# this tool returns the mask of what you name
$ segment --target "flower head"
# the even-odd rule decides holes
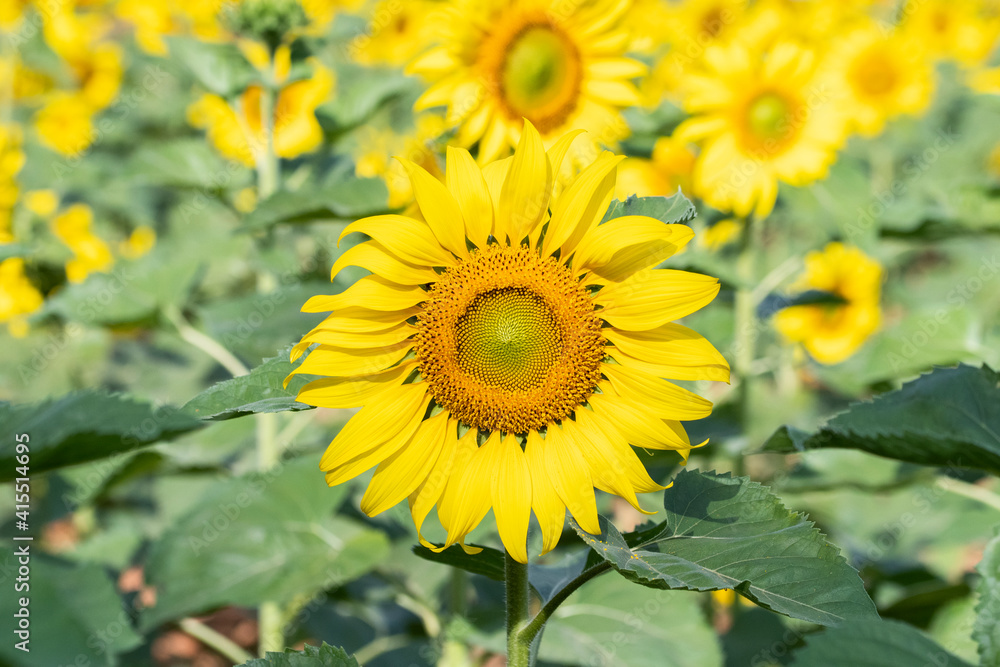
[[[835,364],[847,359],[874,333],[880,324],[881,314],[879,303],[883,271],[879,263],[856,248],[836,242],[827,245],[822,252],[810,252],[805,259],[805,273],[795,286],[798,291],[817,290],[828,292],[841,299],[843,303],[792,306],[777,313],[774,319],[775,326],[788,340],[801,343],[813,358],[824,364]]]
[[[418,530],[434,505],[448,534],[444,547],[463,542],[492,506],[503,543],[514,558],[526,563],[526,534],[531,510],[540,522],[546,552],[558,542],[567,507],[585,531],[599,532],[593,487],[620,495],[638,508],[636,494],[664,488],[650,478],[631,447],[674,450],[685,456],[692,445],[679,421],[708,416],[712,403],[661,378],[728,381],[728,363],[703,336],[674,322],[709,303],[720,289],[716,278],[654,267],[686,245],[694,233],[686,226],[633,215],[601,222],[612,197],[619,158],[605,152],[554,199],[552,181],[575,134],[564,136],[546,153],[539,133],[527,122],[513,157],[479,167],[465,149],[449,147],[444,183],[404,159],[422,220],[394,214],[362,219],[348,226],[343,234],[364,233],[371,239],[349,249],[334,263],[333,272],[355,265],[373,272],[339,295],[313,297],[302,309],[309,312],[334,311],[293,349],[293,359],[313,347],[295,373],[327,376],[306,385],[297,397],[306,404],[339,408],[364,406],[338,434],[321,461],[329,485],[339,484],[378,466],[360,506],[372,516],[407,498]]]

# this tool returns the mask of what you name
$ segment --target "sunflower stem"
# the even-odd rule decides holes
[[[529,614],[530,596],[528,577],[528,566],[513,559],[509,553],[505,553],[506,620],[507,638],[507,667],[528,667],[532,664],[531,655],[531,640],[525,637],[522,630],[527,623]]]
[[[270,85],[264,85],[261,96],[260,109],[264,135],[264,142],[263,151],[259,152],[257,162],[258,190],[258,199],[263,200],[270,196],[278,189],[280,178],[280,165],[275,151],[274,138],[274,117],[276,93],[274,87]]]
[[[741,418],[745,434],[749,432],[747,424],[751,414],[750,404],[751,398],[752,367],[755,357],[756,339],[759,334],[754,289],[756,281],[755,253],[759,251],[757,235],[759,234],[760,221],[749,217],[744,223],[739,256],[737,260],[736,269],[739,281],[735,297],[735,311],[734,315],[735,335],[732,363],[738,382],[738,398]],[[743,474],[743,457],[738,455],[734,461],[734,473]]]

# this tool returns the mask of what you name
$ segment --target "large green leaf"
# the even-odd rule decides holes
[[[172,526],[154,546],[147,565],[147,576],[157,587],[157,603],[143,615],[142,626],[149,629],[165,621],[228,604],[255,606],[262,600],[288,601],[297,596],[340,585],[372,569],[388,555],[389,542],[382,532],[366,529],[356,522],[332,516],[333,511],[346,494],[350,485],[328,488],[314,456],[304,456],[262,473],[255,473],[221,483]]]
[[[252,414],[308,410],[314,407],[294,400],[299,389],[307,380],[299,375],[291,379],[287,388],[283,387],[283,381],[295,366],[288,359],[288,354],[267,359],[248,374],[220,382],[197,395],[184,406],[185,410],[202,419],[219,421]]]
[[[876,667],[897,666],[970,667],[966,662],[951,654],[912,626],[896,621],[887,621],[875,619],[853,619],[837,627],[808,637],[806,647],[796,652],[792,667]]]
[[[359,667],[356,659],[348,654],[341,648],[333,647],[323,643],[321,648],[306,644],[302,651],[287,649],[282,653],[268,652],[265,658],[254,659],[244,663],[244,667]]]
[[[977,588],[979,599],[976,609],[976,619],[973,630],[973,636],[978,645],[981,664],[985,666],[1000,665],[1000,532],[986,546],[978,571],[982,578]]]
[[[708,591],[730,588],[759,605],[773,611],[823,625],[836,625],[850,618],[878,616],[858,574],[810,522],[785,508],[769,489],[749,479],[683,470],[664,494],[666,522],[624,536],[609,522],[601,516],[602,535],[589,535],[573,523],[581,537],[597,554],[630,580],[656,588]]]
[[[830,447],[859,449],[882,456],[926,465],[981,468],[995,472],[1000,471],[1000,374],[985,365],[980,368],[961,365],[955,368],[938,369],[904,385],[901,389],[884,394],[871,401],[855,403],[813,434],[785,426],[773,434],[764,447],[764,451],[791,452]]]
[[[167,406],[156,408],[150,404],[127,396],[86,390],[36,404],[15,404],[0,402],[0,482],[15,478],[16,435],[29,434],[30,473],[37,473],[123,453],[154,442],[166,440],[203,426],[198,420],[174,408]]]
[[[143,182],[167,186],[227,190],[245,185],[248,181],[249,171],[236,163],[226,163],[203,137],[144,143],[132,157],[128,166],[128,176]]]
[[[21,608],[20,598],[27,597],[30,628],[30,654],[15,648],[15,643],[23,640],[8,630],[0,648],[0,663],[26,667],[37,667],[41,665],[118,665],[118,654],[131,650],[143,642],[135,631],[112,581],[101,567],[93,564],[72,565],[46,557],[30,542],[14,542],[13,549],[6,543],[0,546],[0,561],[7,589],[0,598],[0,611],[10,627],[17,623],[14,615]],[[20,564],[16,549],[28,546],[30,554],[30,574],[25,582],[31,589],[15,591],[15,575]]]
[[[539,648],[539,659],[548,663],[575,665],[600,665],[608,667],[700,667],[722,664],[721,650],[714,632],[705,620],[696,596],[674,591],[657,591],[635,587],[624,587],[617,578],[603,577],[589,582],[568,598],[555,612],[546,624]]]
[[[693,204],[679,191],[670,197],[657,196],[643,197],[631,195],[623,202],[616,199],[611,202],[602,222],[625,216],[646,216],[655,218],[669,224],[683,223],[692,220],[696,215],[696,210]]]
[[[195,78],[208,90],[224,97],[231,97],[240,93],[259,76],[234,43],[214,43],[186,37],[169,37],[167,40],[172,57],[186,67]]]
[[[351,220],[388,211],[388,191],[382,179],[352,178],[323,188],[305,189],[292,192],[283,190],[260,202],[257,208],[246,216],[245,229],[263,229],[279,223],[302,223],[323,220]]]
[[[461,548],[453,547],[438,553],[421,545],[413,546],[413,553],[418,556],[427,560],[449,566],[454,567],[498,581],[505,581],[505,565],[503,552],[489,547],[480,547],[484,550],[477,554],[466,554]]]

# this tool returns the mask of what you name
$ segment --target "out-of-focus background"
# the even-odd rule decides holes
[[[524,115],[549,139],[557,130],[586,129],[556,181],[565,184],[602,149],[629,155],[619,168],[617,197],[686,194],[697,206],[696,240],[668,266],[711,274],[724,283],[719,299],[686,320],[731,360],[737,380],[694,387],[717,403],[712,417],[689,425],[692,442],[711,441],[693,452],[687,467],[735,472],[769,484],[787,506],[806,512],[860,572],[882,616],[914,625],[953,654],[975,664],[976,569],[1000,519],[997,478],[964,466],[924,466],[850,449],[755,454],[782,424],[810,432],[850,403],[896,389],[935,366],[1000,364],[1000,5],[994,0],[710,0],[607,2],[335,1],[1,0],[0,5],[0,388],[0,612],[6,627],[18,609],[16,536],[30,536],[31,653],[18,650],[13,632],[0,634],[0,663],[18,666],[94,665],[223,667],[256,655],[261,645],[338,644],[369,666],[503,664],[502,584],[423,560],[410,551],[417,538],[405,505],[370,519],[357,509],[367,476],[330,490],[318,469],[319,457],[351,412],[303,409],[282,386],[290,347],[323,317],[298,311],[309,296],[339,292],[365,272],[349,268],[330,284],[329,268],[355,238],[336,243],[349,220],[410,207],[413,193],[395,156],[408,157],[442,178],[446,145],[468,146],[482,163],[510,155]],[[745,605],[732,595],[653,591],[604,577],[585,587],[545,633],[543,664],[707,667],[786,664],[814,627]],[[599,493],[599,509],[626,530],[643,520],[628,504]],[[656,481],[668,481],[680,463],[674,453],[640,453]],[[493,521],[486,520],[471,541],[499,546]],[[30,462],[21,469],[17,435],[30,435]],[[570,530],[550,562],[579,545]],[[253,370],[252,380],[236,387],[218,384]],[[261,395],[282,412],[261,412]],[[442,537],[432,515],[425,531]]]

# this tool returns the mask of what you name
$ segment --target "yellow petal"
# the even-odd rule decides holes
[[[361,219],[348,225],[341,234],[341,239],[348,234],[358,232],[366,234],[377,241],[390,252],[408,262],[424,266],[450,267],[456,265],[456,260],[440,243],[427,223],[421,222],[409,217],[398,215],[380,215]]]
[[[499,213],[498,207],[500,199],[500,194],[510,168],[513,158],[509,157],[485,165],[482,170],[483,176],[488,188],[493,205],[494,219]],[[498,234],[495,223],[490,232],[497,238]]]
[[[405,445],[379,465],[360,503],[361,510],[369,516],[374,516],[396,505],[413,492],[426,478],[435,465],[445,446],[449,416],[445,410],[423,421],[413,436]]]
[[[419,285],[436,282],[437,278],[436,272],[428,266],[419,266],[407,263],[391,254],[385,247],[374,241],[369,241],[357,245],[345,251],[335,262],[331,271],[331,279],[335,278],[339,271],[348,266],[356,266],[370,271],[374,274],[400,285]]]
[[[616,469],[622,471],[631,487],[638,493],[648,493],[661,491],[667,488],[658,484],[651,478],[622,431],[618,427],[616,423],[608,419],[603,415],[593,411],[588,416],[592,417],[598,435],[603,434],[603,438],[599,437],[595,440],[599,446],[607,450],[607,457],[613,458]],[[653,514],[636,505],[636,509],[647,514]]]
[[[449,419],[442,450],[430,472],[408,496],[409,505],[421,544],[430,547],[420,534],[422,525],[428,513],[438,502],[445,488],[455,469],[455,463],[460,441],[457,436],[457,420]],[[465,452],[469,443],[464,443],[461,447]],[[475,430],[473,428],[472,433],[474,447]],[[470,437],[468,432],[466,438]]]
[[[316,343],[343,348],[359,349],[385,347],[396,345],[417,332],[417,328],[405,322],[383,331],[359,333],[349,333],[319,329],[315,329],[303,337],[301,344],[310,345]]]
[[[542,555],[554,549],[561,536],[565,523],[566,508],[552,484],[547,467],[545,451],[546,444],[537,431],[532,430],[528,432],[524,454],[531,479],[532,496],[531,501],[532,507],[541,529],[543,542]]]
[[[654,269],[636,273],[625,280],[602,288],[594,297],[594,302],[604,307],[599,311],[600,317],[616,328],[633,331],[652,329],[690,314],[710,303],[719,292],[720,284],[716,278],[699,274],[669,269]]]
[[[307,374],[327,376],[350,376],[374,374],[392,366],[406,355],[413,346],[413,341],[406,340],[392,346],[364,349],[344,349],[322,344],[311,351],[304,361],[290,373],[289,377],[300,374]]]
[[[573,261],[574,268],[581,270],[590,270],[603,279],[615,282],[621,282],[638,271],[654,266],[675,254],[693,238],[694,234],[690,227],[679,224],[666,224],[653,218],[644,216],[623,216],[599,225],[588,232],[580,243]]]
[[[465,238],[465,225],[463,216],[458,204],[447,187],[423,168],[408,160],[401,158],[395,158],[403,165],[410,179],[416,201],[425,220],[442,246],[459,257],[469,257]]]
[[[630,83],[624,81],[608,80],[592,80],[584,82],[583,91],[591,98],[615,106],[627,106],[640,105],[642,100],[637,89]]]
[[[492,481],[492,504],[499,534],[506,550],[516,561],[523,563],[528,563],[526,543],[532,503],[532,479],[524,453],[514,436],[508,435],[498,443],[499,454],[495,456],[496,464],[493,468]]]
[[[659,449],[685,450],[690,448],[690,441],[683,429],[677,430],[661,419],[644,409],[642,405],[630,402],[620,397],[595,394],[589,400],[596,414],[600,415],[604,420],[611,423],[617,431],[621,433],[630,445],[647,449]],[[672,423],[679,426],[679,422]]]
[[[446,178],[447,188],[454,196],[462,212],[462,216],[465,222],[465,234],[477,247],[484,248],[493,227],[494,207],[487,185],[481,170],[467,150],[450,146],[447,149]]]
[[[563,135],[546,153],[549,163],[551,173],[553,177],[553,184],[555,184],[555,180],[560,171],[561,166],[565,156],[573,141],[585,131],[579,129],[570,131]]]
[[[648,68],[641,62],[628,58],[605,58],[588,63],[585,70],[595,78],[606,79],[622,78],[627,79],[637,78],[646,74]]]
[[[552,424],[547,429],[545,440],[545,462],[553,488],[581,527],[587,532],[593,534],[600,534],[593,484],[590,468],[581,458],[581,454],[559,426]]]
[[[399,386],[414,369],[417,363],[414,359],[379,373],[360,376],[322,378],[308,383],[299,390],[296,400],[309,405],[328,408],[351,408],[365,405],[384,391]]]
[[[540,135],[531,123],[526,120],[506,178],[501,189],[498,219],[495,224],[498,230],[507,234],[512,245],[517,246],[535,227],[547,213],[552,177],[548,161]]]
[[[611,382],[617,394],[648,406],[650,410],[659,417],[681,420],[696,420],[710,416],[712,409],[712,402],[688,390],[644,372],[617,364],[601,364],[601,371]]]
[[[403,310],[417,305],[426,299],[426,292],[418,286],[406,286],[395,283],[376,275],[369,275],[361,278],[341,293],[336,295],[318,295],[310,298],[302,308],[302,312],[329,312],[351,307],[363,307],[381,311],[394,311]]]
[[[605,328],[602,333],[614,347],[607,350],[609,355],[622,365],[666,378],[684,380],[710,380],[728,382],[730,371],[728,363],[724,358],[704,337],[690,329],[676,324],[669,324],[647,331],[628,332]]]
[[[601,490],[620,496],[637,509],[644,512],[639,504],[635,492],[626,475],[624,468],[619,459],[612,450],[611,443],[597,424],[592,412],[586,409],[577,409],[576,414],[576,421],[568,420],[564,423],[564,432],[574,445],[579,454],[590,468],[594,485]]]
[[[396,326],[421,312],[421,308],[414,307],[399,311],[379,311],[358,307],[349,307],[341,310],[325,318],[313,331],[326,330],[358,333],[380,331]],[[292,361],[297,358],[294,354]]]
[[[456,455],[453,472],[442,495],[438,508],[438,514],[442,524],[448,531],[447,539],[442,549],[457,543],[464,543],[465,536],[480,523],[490,509],[491,493],[491,480],[500,448],[500,432],[494,432],[483,446],[475,448],[475,437],[469,438],[467,434],[460,442],[460,448]]]
[[[424,409],[429,401],[426,385],[422,383],[403,385],[394,391],[381,393],[348,421],[327,449],[321,460],[320,469],[326,472],[331,472],[371,452],[381,445],[401,435],[406,439],[415,431],[423,417]]]
[[[568,259],[583,236],[600,222],[610,203],[614,188],[616,167],[625,157],[604,154],[578,176],[570,186],[559,197],[553,205],[552,217],[543,244],[543,256],[548,256],[561,249],[560,257]]]

